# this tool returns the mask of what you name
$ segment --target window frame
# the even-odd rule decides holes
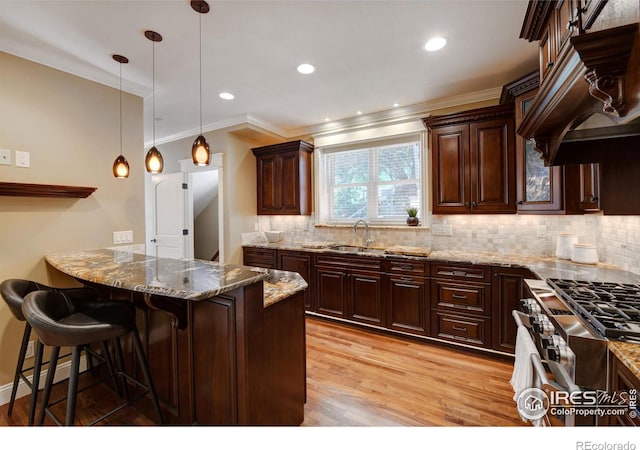
[[[333,195],[324,195],[333,186],[339,186],[332,183],[330,179],[333,175],[328,173],[326,168],[325,155],[340,152],[369,149],[368,155],[369,161],[369,175],[375,175],[378,167],[376,154],[370,149],[403,144],[414,143],[418,145],[420,167],[418,168],[419,210],[420,226],[426,227],[427,210],[426,204],[428,185],[428,155],[425,136],[425,132],[413,132],[405,135],[366,140],[347,144],[316,147],[315,169],[316,215],[316,225],[327,225],[331,226],[352,225],[355,220],[364,219],[372,225],[387,226],[406,226],[406,215],[395,219],[371,217],[371,213],[376,211],[373,205],[377,204],[379,187],[387,185],[414,184],[415,179],[407,180],[385,181],[371,179],[367,182],[338,185],[342,187],[367,186],[367,203],[367,214],[361,217],[346,219],[330,219],[333,203]]]

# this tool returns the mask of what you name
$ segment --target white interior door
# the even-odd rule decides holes
[[[185,224],[185,199],[187,190],[183,189],[184,177],[183,173],[160,174],[152,176],[153,208],[152,239],[151,239],[154,256],[178,259],[185,257],[185,247],[187,228]]]

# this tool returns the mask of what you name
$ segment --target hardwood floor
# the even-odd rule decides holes
[[[512,369],[512,363],[453,350],[435,345],[378,334],[313,318],[307,318],[307,397],[304,426],[524,426],[516,411],[509,380]],[[113,406],[113,393],[102,384],[79,394],[76,424],[87,424]],[[152,425],[155,418],[147,418],[133,407],[128,407],[101,424],[106,425]],[[12,417],[7,416],[8,405],[0,406],[0,425],[26,425],[28,416],[29,396],[17,400]],[[56,388],[52,398],[65,396],[66,382]],[[63,419],[65,402],[56,406],[56,415]],[[54,424],[48,417],[45,424]]]

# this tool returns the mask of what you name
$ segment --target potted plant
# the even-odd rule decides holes
[[[417,226],[419,223],[419,219],[417,216],[418,212],[418,208],[416,207],[410,207],[406,209],[408,216],[409,216],[406,221],[408,226]]]

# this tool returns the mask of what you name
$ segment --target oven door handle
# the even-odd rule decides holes
[[[523,326],[529,329],[531,327],[528,316],[522,312],[517,310],[512,310],[512,315],[516,323],[517,327]]]

